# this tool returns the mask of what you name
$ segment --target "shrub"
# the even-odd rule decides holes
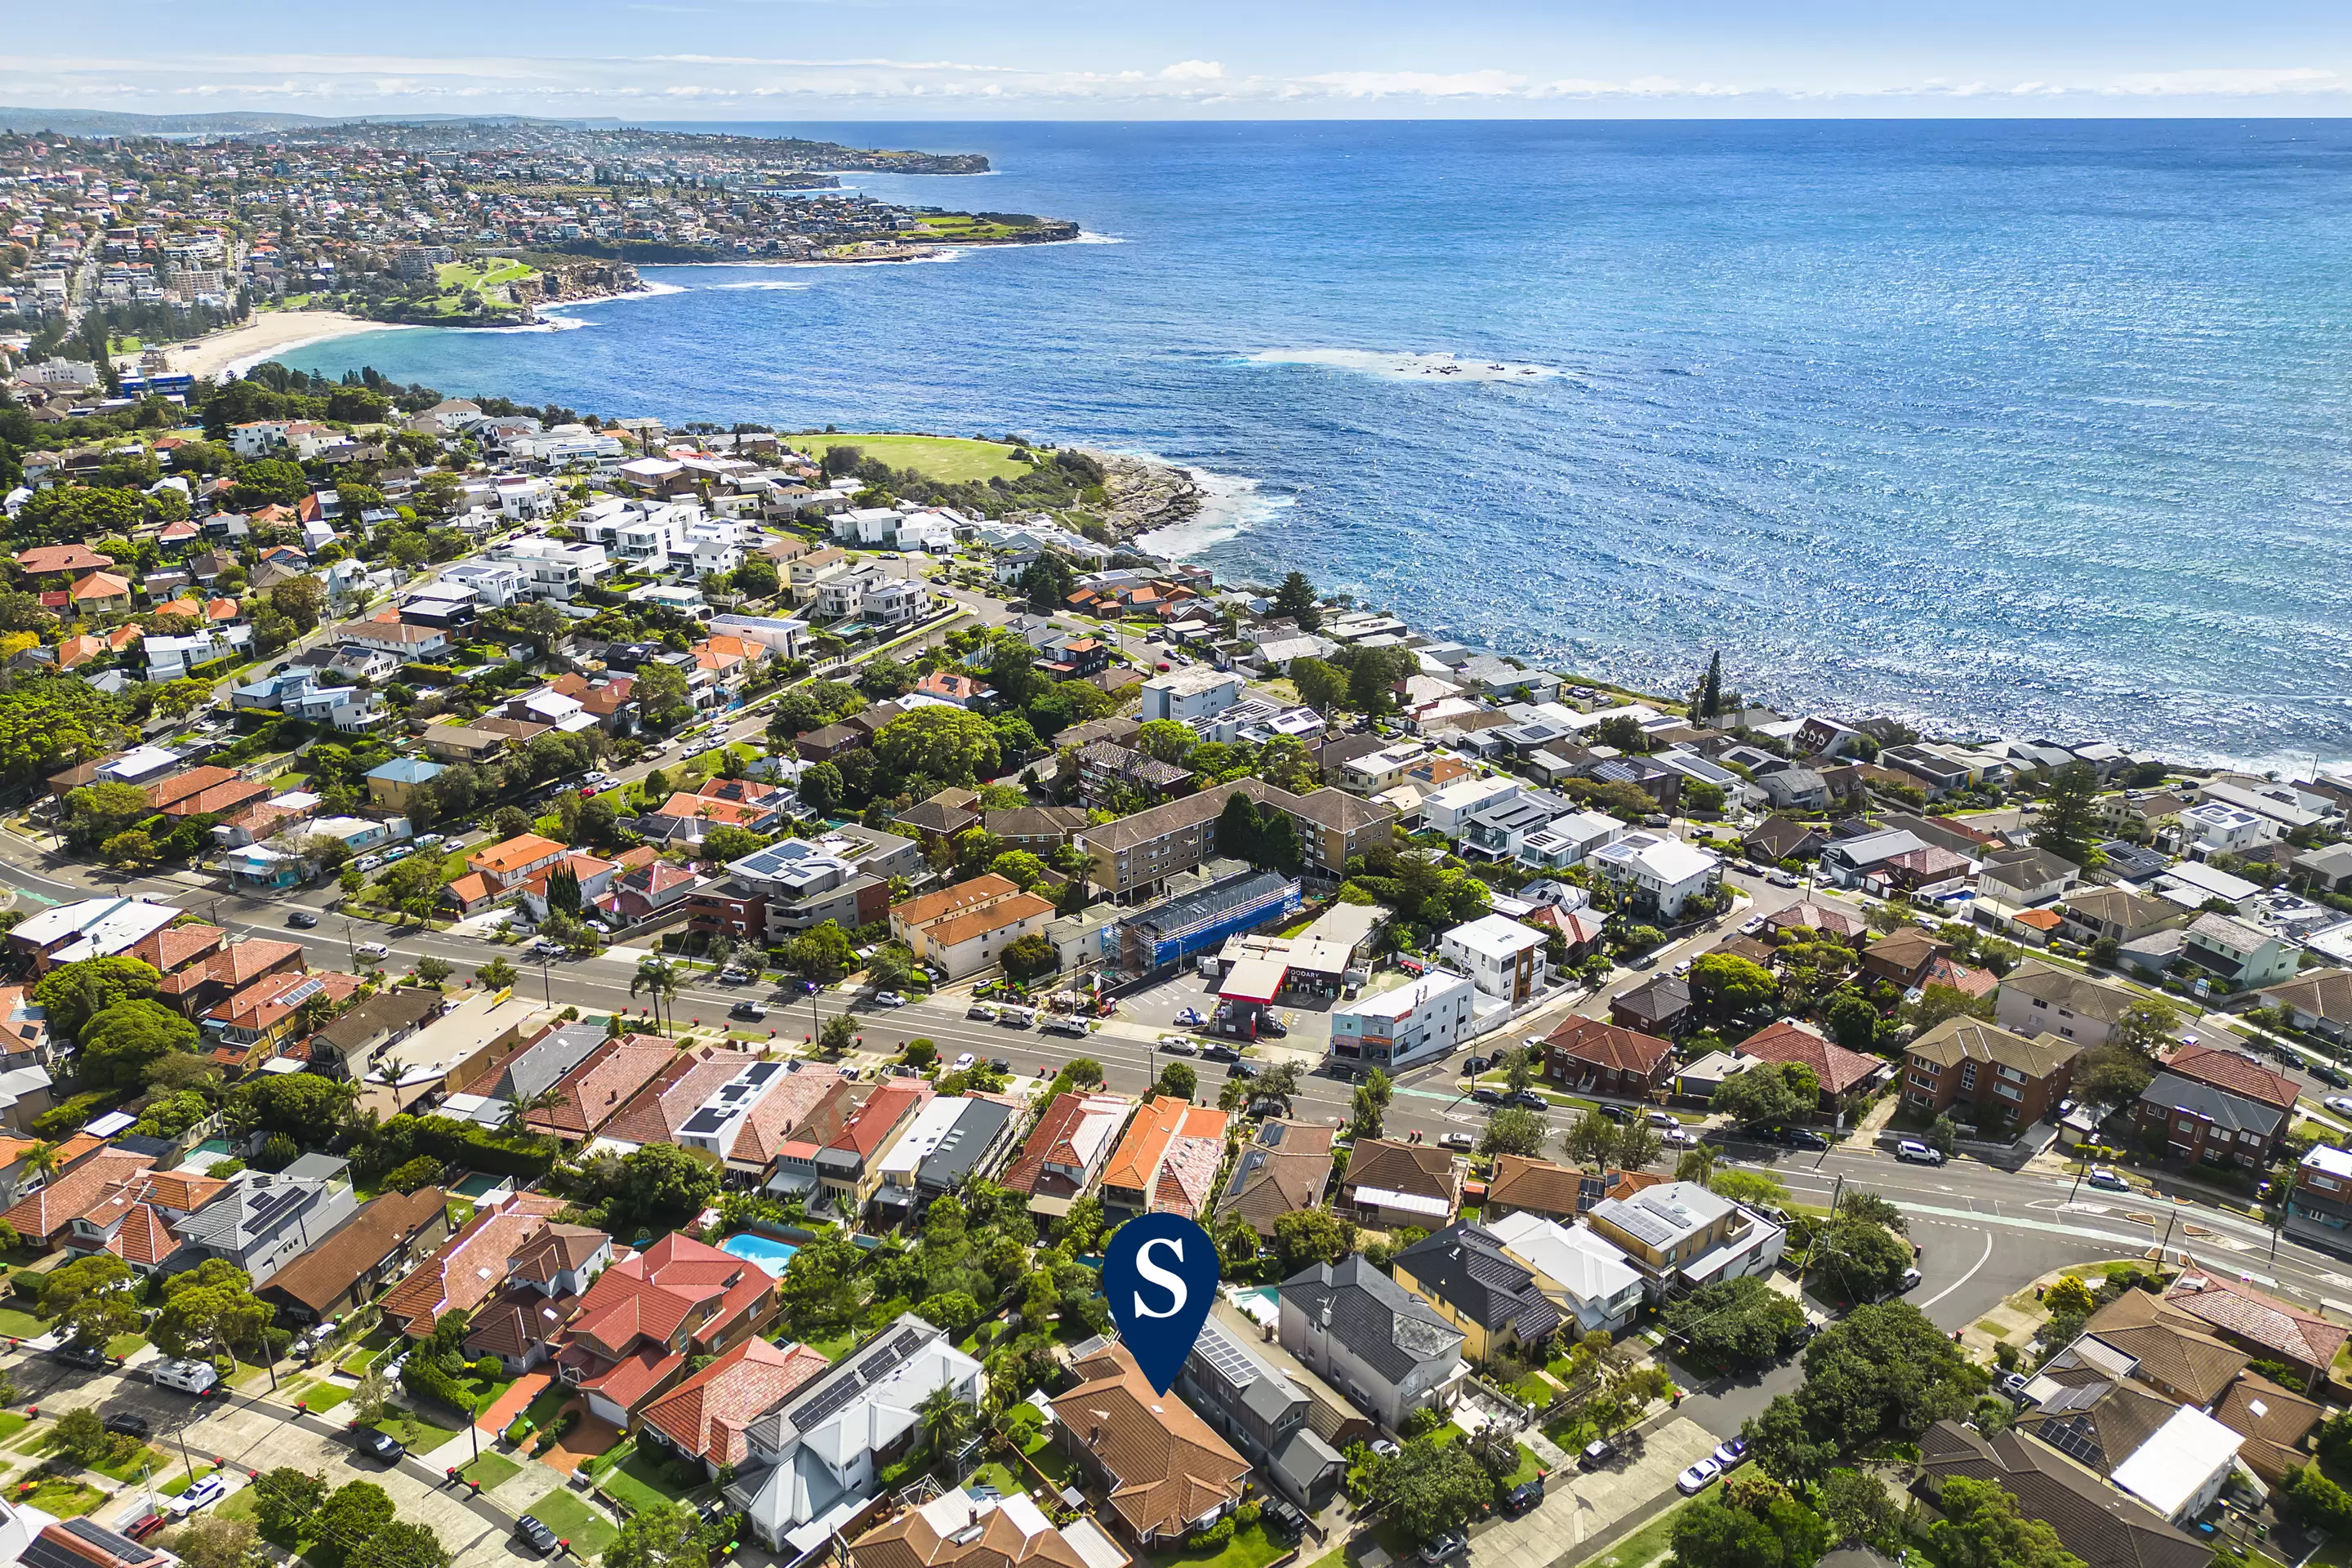
[[[1230,1543],[1235,1532],[1235,1517],[1229,1514],[1204,1530],[1197,1531],[1187,1537],[1188,1549],[1210,1551],[1219,1550]]]

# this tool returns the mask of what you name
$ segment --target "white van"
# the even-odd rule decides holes
[[[217,1387],[219,1380],[215,1368],[208,1363],[193,1360],[167,1360],[158,1363],[152,1369],[152,1377],[155,1384],[199,1396],[207,1396]]]

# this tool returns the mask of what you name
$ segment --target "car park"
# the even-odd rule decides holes
[[[1710,1457],[1700,1458],[1680,1473],[1676,1479],[1676,1489],[1687,1496],[1694,1496],[1718,1479],[1723,1468]]]
[[[1945,1163],[1945,1156],[1941,1151],[1916,1140],[1902,1140],[1896,1145],[1895,1154],[1897,1161],[1939,1166]]]
[[[287,922],[289,927],[299,929],[315,929],[320,921],[318,914],[311,910],[298,909],[289,913]]]
[[[219,1473],[214,1473],[197,1480],[178,1496],[165,1500],[164,1509],[176,1518],[187,1519],[203,1508],[227,1495],[227,1483]]]
[[[2100,1165],[2092,1167],[2084,1179],[2088,1185],[2110,1190],[2130,1191],[2129,1183],[2111,1167]]]
[[[538,1555],[544,1558],[554,1556],[565,1548],[566,1542],[546,1525],[533,1516],[526,1514],[519,1519],[514,1528],[514,1536]]]

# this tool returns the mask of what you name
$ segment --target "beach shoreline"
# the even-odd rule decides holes
[[[400,330],[403,324],[372,321],[338,311],[297,310],[258,312],[241,324],[188,342],[166,347],[173,369],[205,379],[237,375],[282,353],[341,337],[379,331]]]

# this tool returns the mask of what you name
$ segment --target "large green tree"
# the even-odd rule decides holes
[[[77,961],[55,968],[34,986],[33,1001],[42,1008],[50,1032],[70,1040],[79,1039],[92,1017],[121,1002],[152,997],[163,979],[156,968],[138,959],[117,956]]]
[[[873,749],[881,764],[902,782],[920,778],[946,784],[967,786],[997,772],[1001,745],[993,726],[982,716],[954,708],[925,706],[888,721],[874,737]]]
[[[635,1510],[623,1525],[617,1540],[603,1554],[604,1568],[707,1568],[709,1555],[695,1511],[677,1503],[660,1501]]]
[[[1803,1362],[1807,1380],[1795,1393],[1779,1396],[1745,1427],[1762,1468],[1790,1485],[1811,1483],[1850,1458],[1884,1440],[1914,1440],[1937,1420],[1959,1416],[1986,1386],[1986,1373],[1916,1308],[1899,1300],[1858,1306],[1815,1338],[1806,1348]]]
[[[2097,773],[2087,763],[2074,761],[2052,771],[2041,813],[2031,839],[2034,845],[2075,864],[2086,864],[2097,841]]]
[[[1937,1509],[1942,1516],[1928,1531],[1936,1562],[1945,1568],[2083,1568],[2082,1560],[2066,1550],[2050,1522],[2021,1513],[2018,1500],[1996,1483],[1953,1476],[1943,1482],[1937,1492]]]
[[[130,1000],[114,1004],[91,1018],[82,1032],[80,1067],[83,1077],[124,1088],[140,1085],[150,1064],[173,1051],[195,1051],[201,1038],[195,1026],[184,1017],[150,1000]]]
[[[1275,616],[1290,617],[1303,632],[1313,632],[1320,626],[1321,612],[1317,594],[1309,579],[1302,572],[1293,571],[1286,575],[1272,598],[1272,609]]]
[[[1759,1063],[1725,1080],[1714,1092],[1709,1109],[1742,1123],[1774,1122],[1810,1118],[1819,1107],[1820,1087],[1818,1077],[1810,1067],[1798,1062]]]
[[[1753,1276],[1707,1284],[1672,1303],[1665,1315],[1665,1327],[1690,1357],[1719,1366],[1759,1366],[1779,1359],[1802,1330],[1806,1321],[1803,1310],[1791,1297]]]
[[[1381,1468],[1373,1483],[1372,1500],[1406,1539],[1419,1543],[1464,1526],[1493,1500],[1494,1481],[1463,1443],[1439,1444],[1425,1436],[1404,1443],[1401,1452]]]

